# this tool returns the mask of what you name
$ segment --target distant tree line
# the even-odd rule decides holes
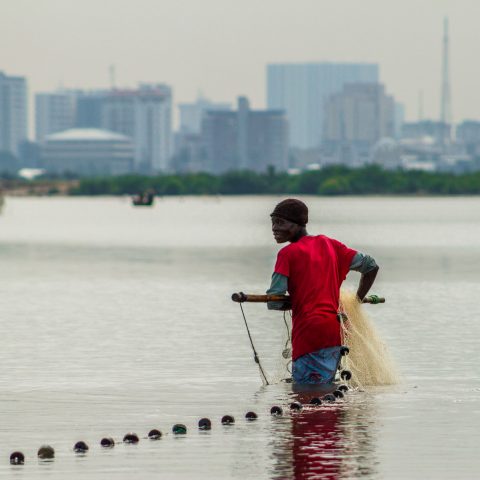
[[[47,193],[52,195],[67,192],[72,195],[134,195],[142,192],[151,191],[158,195],[202,195],[279,194],[340,195],[385,194],[433,194],[443,195],[480,194],[480,172],[457,175],[449,173],[434,173],[419,171],[386,171],[377,166],[368,166],[358,169],[336,166],[314,171],[308,171],[295,175],[289,175],[283,172],[276,172],[272,169],[262,174],[249,171],[238,171],[215,175],[205,173],[160,175],[156,176],[128,175],[111,177],[81,178],[73,174],[57,175],[45,175],[31,181],[22,179],[12,172],[0,172],[0,191],[21,190],[33,195]]]
[[[91,178],[80,179],[78,185],[69,192],[74,195],[115,195],[134,194],[150,190],[159,195],[209,195],[222,194],[226,195],[247,194],[295,194],[328,195],[395,194],[480,194],[480,172],[457,175],[446,173],[435,173],[419,171],[388,171],[376,166],[366,166],[362,168],[354,169],[341,166],[334,166],[314,171],[306,171],[294,176],[283,172],[276,172],[272,169],[265,173],[257,173],[250,171],[233,171],[218,175],[203,173],[148,176],[128,175],[113,177]]]

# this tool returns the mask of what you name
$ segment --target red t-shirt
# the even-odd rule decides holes
[[[356,251],[347,247],[338,241],[322,235],[317,236],[304,236],[298,241],[288,245],[279,251],[274,271],[288,277],[288,291],[291,297],[293,321],[292,332],[292,356],[294,360],[303,355],[324,348],[341,345],[340,326],[337,316],[341,284],[345,279]]]

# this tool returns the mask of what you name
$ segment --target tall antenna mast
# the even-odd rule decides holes
[[[442,144],[448,143],[451,139],[450,129],[452,120],[451,105],[450,78],[449,80],[449,45],[448,22],[448,18],[444,18],[443,50],[442,63],[442,77],[441,100],[441,119],[443,132],[442,137]]]

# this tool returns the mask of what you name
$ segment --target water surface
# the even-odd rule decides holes
[[[480,439],[480,369],[478,365],[480,232],[480,199],[471,197],[443,198],[305,198],[310,207],[309,233],[325,233],[375,257],[382,269],[374,290],[388,299],[385,305],[366,307],[393,353],[405,380],[401,386],[351,393],[343,403],[272,419],[268,411],[273,404],[286,406],[293,396],[287,384],[262,387],[238,306],[230,301],[232,291],[263,292],[267,287],[278,247],[272,241],[268,216],[278,197],[160,198],[153,208],[134,208],[123,198],[8,198],[0,218],[0,264],[2,336],[0,354],[0,476],[8,478],[145,478],[149,475],[175,479],[283,478],[478,478],[480,469],[478,446]],[[273,373],[281,346],[283,318],[259,305],[246,305],[246,313],[258,351],[268,371]],[[102,451],[98,443],[103,436],[113,436],[118,442],[129,430],[144,436],[154,426],[165,433],[158,443],[142,439],[137,446],[118,444],[113,450]],[[54,446],[58,455],[53,463],[37,462],[36,451],[44,442]],[[7,456],[17,448],[27,455],[25,466],[10,467]],[[71,446],[82,438],[92,447],[86,456],[74,456]],[[213,419],[211,432],[197,432],[196,423],[203,416]],[[180,439],[169,432],[176,422],[187,424],[188,434]],[[223,427],[219,419],[227,413],[236,417],[235,426]],[[249,409],[259,413],[258,422],[246,422],[243,417]],[[351,273],[346,283],[354,288],[359,276]]]

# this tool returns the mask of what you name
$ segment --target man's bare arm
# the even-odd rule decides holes
[[[372,286],[379,270],[378,266],[366,273],[362,273],[357,291],[357,296],[360,302],[364,299]]]
[[[352,260],[350,270],[354,270],[360,272],[361,276],[357,292],[357,297],[361,303],[374,283],[379,268],[375,261],[371,256],[358,252],[357,253]]]

